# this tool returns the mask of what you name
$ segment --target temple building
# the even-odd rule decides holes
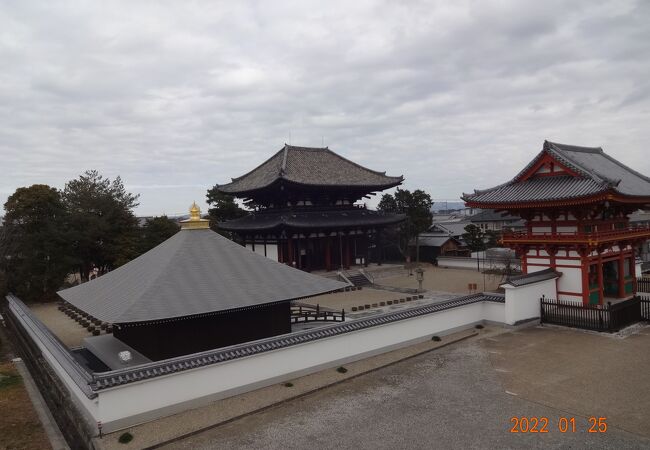
[[[329,292],[345,287],[343,283],[303,272],[276,262],[250,251],[209,229],[208,220],[201,219],[198,207],[194,204],[190,212],[190,218],[183,222],[179,232],[153,249],[117,269],[89,282],[57,292],[65,301],[97,320],[112,324],[113,334],[86,338],[85,346],[108,367],[115,368],[115,358],[119,351],[127,351],[141,361],[160,360],[274,336],[291,332],[290,301],[296,299]]]
[[[521,259],[523,274],[552,269],[562,274],[557,280],[557,298],[592,304],[602,304],[606,301],[627,298],[635,294],[635,248],[650,237],[650,228],[631,226],[629,217],[634,211],[650,206],[650,179],[621,163],[603,152],[602,148],[581,147],[545,141],[541,152],[520,172],[510,181],[492,188],[462,195],[468,207],[491,208],[503,213],[520,216],[526,222],[525,231],[504,232],[502,243],[516,250]]]
[[[382,263],[383,258],[382,231],[387,227],[401,222],[405,216],[400,214],[390,214],[370,210],[355,203],[376,193],[399,185],[403,182],[403,176],[388,176],[383,172],[373,171],[346,159],[327,148],[296,147],[285,144],[283,148],[253,170],[229,183],[217,186],[220,192],[242,199],[255,211],[248,216],[218,224],[221,228],[234,233],[239,241],[248,248],[271,259],[306,271],[348,268],[352,265],[366,265],[370,262]]]

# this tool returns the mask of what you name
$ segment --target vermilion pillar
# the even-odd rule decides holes
[[[624,277],[625,269],[625,256],[622,251],[618,260],[618,297],[620,298],[625,297],[625,275]]]
[[[602,304],[604,299],[604,291],[603,270],[603,265],[602,258],[600,255],[598,258],[597,264],[598,274],[599,296],[599,304]]]

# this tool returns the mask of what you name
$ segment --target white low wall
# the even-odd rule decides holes
[[[101,421],[105,433],[206,404],[212,401],[288,380],[311,373],[429,339],[434,335],[444,335],[486,321],[498,323],[505,323],[505,304],[492,301],[477,301],[467,304],[386,323],[309,341],[193,369],[182,370],[133,382],[93,391],[74,369],[78,364],[61,353],[62,346],[33,315],[15,307],[12,311],[40,349],[44,358],[56,372],[91,425]]]
[[[452,268],[459,268],[476,270],[480,267],[480,271],[487,270],[502,270],[506,268],[506,265],[503,260],[497,259],[479,259],[477,264],[477,259],[468,257],[446,256],[439,256],[437,259],[437,263],[439,267]],[[512,271],[513,270],[520,270],[520,260],[517,259],[510,261]]]
[[[122,428],[212,401],[298,377],[321,370],[428,339],[433,335],[469,327],[484,320],[504,323],[504,303],[480,302],[473,304],[314,341],[212,365],[98,391],[99,399],[99,409],[97,419],[102,422],[106,431]]]
[[[523,286],[516,287],[509,284],[501,285],[506,291],[505,318],[505,324],[514,325],[527,320],[532,320],[540,317],[541,313],[540,299],[543,296],[547,298],[557,298],[556,279],[551,279]]]

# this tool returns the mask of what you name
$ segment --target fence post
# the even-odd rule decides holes
[[[609,319],[608,330],[611,332],[613,329],[613,324],[615,321],[614,315],[611,308],[611,302],[608,301],[607,304],[607,309],[609,313]]]

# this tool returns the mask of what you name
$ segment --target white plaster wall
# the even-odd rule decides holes
[[[527,264],[542,264],[548,266],[550,265],[550,261],[549,259],[535,258],[529,258],[531,257],[527,258]]]
[[[527,272],[525,272],[529,274],[532,273],[539,271],[545,270],[550,267],[547,262],[547,266],[535,266],[527,265]]]
[[[515,287],[508,284],[503,285],[506,291],[505,320],[507,324],[513,325],[524,320],[534,319],[540,317],[540,299],[543,295],[548,298],[557,298],[556,281],[554,279],[519,287]]]
[[[578,257],[580,256],[578,252],[573,250],[568,252],[569,253],[568,256],[573,257]]]
[[[411,343],[428,339],[435,334],[443,334],[448,330],[469,326],[479,321],[488,320],[502,323],[505,319],[505,305],[501,303],[480,302],[474,304],[345,334],[218,364],[99,391],[99,409],[95,411],[105,430],[109,431],[175,412],[173,406],[192,402],[193,406],[290,379],[323,369],[391,350]]]
[[[532,232],[535,233],[551,233],[552,229],[551,227],[532,227]]]
[[[577,227],[575,226],[558,226],[557,225],[556,230],[558,233],[576,233],[577,231]]]
[[[477,262],[476,258],[462,257],[437,257],[439,267],[459,268],[472,269],[477,270]],[[482,261],[478,263],[482,266]]]
[[[266,247],[266,256],[270,259],[275,260],[273,261],[278,261],[278,249],[276,244],[268,244],[267,242]]]
[[[477,270],[477,259],[468,257],[447,257],[439,256],[437,259],[439,267],[452,268],[459,268]],[[491,268],[505,268],[504,264],[496,260],[488,259],[484,260],[480,258],[479,265],[481,270]],[[511,264],[513,268],[520,268],[520,263],[519,259],[514,259]]]
[[[579,293],[582,292],[582,270],[579,268],[573,268],[559,267],[555,269],[563,275],[558,279],[558,291],[575,292]]]
[[[583,302],[582,296],[574,295],[562,294],[558,294],[559,301],[560,300],[573,302],[577,304],[582,304]]]

